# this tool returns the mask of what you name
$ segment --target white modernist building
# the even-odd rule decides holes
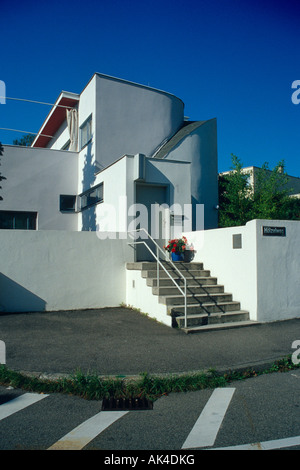
[[[188,218],[192,230],[197,228],[196,207],[204,207],[204,223],[206,229],[217,227],[218,182],[217,169],[217,141],[216,120],[189,122],[184,118],[184,104],[180,99],[169,93],[127,81],[96,73],[80,94],[62,91],[42,125],[31,147],[5,146],[2,162],[2,172],[6,179],[3,183],[0,223],[0,228],[13,228],[47,230],[125,232],[131,219],[131,228],[138,213],[141,218],[139,224],[153,234],[153,217],[146,220],[139,212],[140,203],[150,211],[151,204],[163,204],[171,209],[167,215],[160,216],[160,229]],[[194,210],[188,216],[185,210],[191,204]]]
[[[298,221],[251,221],[246,226],[217,229],[218,180],[216,119],[190,122],[184,118],[184,103],[174,95],[155,89],[96,73],[80,94],[62,92],[51,109],[31,147],[5,145],[1,163],[1,173],[6,178],[2,183],[0,210],[0,311],[10,312],[67,310],[112,307],[122,304],[132,305],[169,326],[173,324],[169,306],[169,288],[166,284],[165,303],[161,300],[165,287],[145,278],[138,267],[150,264],[133,262],[149,259],[149,252],[143,244],[133,246],[127,232],[144,227],[162,245],[177,228],[194,247],[194,267],[201,271],[203,286],[192,285],[191,309],[201,323],[211,319],[234,321],[239,325],[248,311],[250,322],[283,320],[300,316],[300,291],[298,287],[300,251],[299,245],[300,225]],[[204,262],[205,270],[195,265]],[[215,285],[218,278],[222,285]]]
[[[300,198],[300,178],[289,175],[287,175],[287,181],[285,186],[283,189],[287,190],[287,194],[292,197]],[[262,170],[260,167],[252,166],[242,168],[242,172],[248,175],[248,180],[250,187],[254,192],[256,191],[257,179],[259,174]],[[224,176],[228,175],[232,172],[230,171],[220,173],[220,176]],[[272,174],[271,170],[265,170],[269,176]]]

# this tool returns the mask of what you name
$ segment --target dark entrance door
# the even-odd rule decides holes
[[[139,213],[140,220],[137,219],[137,224],[136,228],[145,228],[152,237],[162,248],[165,243],[164,231],[166,220],[164,220],[164,211],[159,209],[159,206],[167,203],[167,186],[159,186],[144,184],[136,184],[136,199],[137,209],[140,209]],[[147,248],[142,244],[136,245],[136,261],[154,261],[153,257]],[[145,241],[154,253],[156,253],[156,248],[152,241],[144,238],[143,240]],[[142,227],[144,222],[147,226]]]

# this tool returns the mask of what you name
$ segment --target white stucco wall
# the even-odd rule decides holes
[[[296,221],[278,221],[274,220],[271,224],[270,221],[257,221],[256,225],[257,239],[257,258],[258,272],[257,276],[258,294],[258,316],[262,317],[264,321],[268,321],[300,317],[300,226],[300,222]],[[262,236],[262,226],[267,226],[286,227],[286,237],[270,237]]]
[[[205,213],[204,222],[206,229],[216,228],[218,225],[218,214],[216,207],[218,204],[218,167],[217,144],[217,129],[216,118],[205,122],[182,140],[182,141],[163,158],[171,160],[183,160],[191,162],[191,195],[193,204],[203,204]]]
[[[225,286],[225,292],[232,293],[235,301],[241,301],[241,308],[250,311],[251,319],[256,320],[257,314],[257,275],[256,246],[256,229],[255,224],[250,223],[242,227],[233,227],[196,232],[187,233],[185,234],[188,240],[194,247],[196,251],[194,261],[204,262],[204,269],[210,270],[212,276],[218,278],[218,283]],[[232,235],[241,233],[242,237],[243,249],[232,249]]]
[[[171,137],[181,126],[184,120],[184,104],[180,99],[169,93],[113,77],[95,73],[81,93],[78,108],[78,125],[79,129],[78,144],[79,157],[78,162],[78,194],[95,185],[96,178],[95,173],[105,168],[126,154],[133,155],[137,153],[142,153],[149,156],[167,139]],[[57,131],[53,139],[49,142],[48,147],[60,150],[69,138],[66,120]],[[80,140],[80,128],[86,119],[92,115],[92,142],[88,145],[81,149]]]
[[[190,204],[191,186],[191,167],[189,162],[183,161],[160,160],[153,158],[147,159],[146,174],[146,183],[157,183],[169,185],[170,189],[170,205],[175,204]]]
[[[117,306],[126,301],[126,282],[125,263],[128,259],[127,254],[128,247],[126,240],[99,240],[94,232],[35,231],[1,230],[0,236],[1,271],[0,276],[0,307],[2,311],[12,312],[69,310],[108,307]]]
[[[48,142],[47,147],[56,150],[61,150],[70,139],[68,127],[66,119],[63,123],[55,133],[52,139]]]
[[[123,230],[123,227],[119,227],[119,223],[120,209],[124,210],[123,199],[127,196],[129,205],[132,202],[132,195],[127,194],[127,190],[128,172],[127,168],[128,164],[128,158],[124,157],[114,164],[99,173],[95,175],[93,186],[103,183],[103,202],[90,207],[79,213],[79,230],[96,230],[101,225],[101,230],[108,231],[116,231]],[[133,190],[134,185],[132,180],[130,179],[131,194]],[[105,223],[104,228],[102,223],[103,219]],[[127,205],[126,203],[125,212],[127,211]],[[118,223],[114,223],[115,219]]]
[[[127,270],[126,275],[126,304],[140,310],[140,312],[149,316],[149,317],[170,327],[172,326],[172,316],[167,314],[167,306],[159,302],[159,298],[157,295],[153,295],[152,291],[152,287],[146,285],[146,279],[141,277],[141,270]]]
[[[216,130],[215,120],[209,121],[187,137],[163,159],[148,158],[179,130],[184,122],[184,104],[178,97],[166,92],[123,80],[95,73],[80,95],[78,107],[78,153],[60,150],[69,138],[66,120],[49,143],[49,149],[15,147],[6,151],[9,158],[3,158],[3,173],[8,179],[8,184],[4,183],[6,194],[2,208],[6,210],[38,211],[38,229],[81,230],[96,230],[101,206],[97,205],[77,214],[62,214],[59,210],[59,194],[78,195],[104,181],[104,202],[118,207],[120,197],[127,197],[128,207],[135,203],[135,166],[130,155],[143,154],[147,157],[145,174],[141,182],[148,184],[167,186],[170,206],[174,204],[191,204],[203,204],[205,208],[205,228],[216,226],[217,184]],[[92,115],[92,140],[81,149],[80,138],[80,126]],[[124,163],[122,159],[123,155],[128,155]]]
[[[182,125],[184,117],[184,106],[182,101],[174,95],[152,88],[99,74],[96,74],[96,133],[97,137],[96,148],[97,159],[105,167],[125,154],[134,155],[141,152],[149,157],[164,140],[171,137]]]
[[[189,242],[193,244],[196,251],[195,261],[203,262],[205,269],[209,269],[212,275],[217,277],[219,283],[225,285],[225,291],[233,294],[233,299],[241,302],[241,308],[250,312],[250,318],[255,321],[268,322],[300,317],[300,294],[299,283],[300,261],[300,222],[294,221],[260,220],[254,220],[243,226],[218,229],[199,232],[186,233]],[[286,227],[286,237],[267,237],[262,235],[262,226]],[[241,235],[242,247],[237,249],[233,249],[233,235]]]
[[[111,169],[110,165],[118,161],[124,154],[133,155],[137,153],[151,154],[161,142],[175,133],[182,124],[183,120],[183,102],[173,95],[154,89],[111,77],[95,74],[80,95],[79,114],[79,127],[92,114],[93,135],[92,142],[79,151],[78,168],[78,194],[100,183],[98,171],[108,169],[105,178],[110,179],[110,175],[114,174],[113,178],[114,196],[106,183],[104,191],[109,191],[109,198],[106,193],[105,200],[110,203],[114,199],[127,193],[130,200],[129,193],[134,194],[129,187],[133,180],[130,180],[128,164],[126,168],[126,179],[123,178],[124,173],[118,174],[122,164],[118,163],[118,167]],[[94,218],[94,214],[100,208],[92,209],[82,215],[82,224],[79,218],[79,229],[88,225],[83,221],[88,219],[90,215]]]
[[[137,160],[139,156],[126,155],[110,166],[96,175],[94,185],[103,183],[103,202],[86,209],[79,214],[79,230],[87,230],[89,226],[93,230],[116,231],[125,232],[132,217],[127,217],[129,208],[136,203],[135,196],[135,183],[138,179],[137,168]],[[149,158],[145,158],[145,171],[142,180],[144,184],[165,186],[168,188],[169,200],[165,202],[170,206],[177,204],[182,207],[182,213],[184,213],[184,204],[190,204],[190,164],[186,162],[159,160]],[[150,201],[154,204],[156,201]]]
[[[100,169],[96,161],[96,145],[98,137],[96,133],[96,81],[94,76],[87,85],[80,95],[80,99],[78,115],[78,149],[79,153],[78,158],[78,194],[82,193],[95,185],[96,177],[95,173]],[[91,115],[92,119],[92,141],[81,149],[81,139],[80,135],[81,133],[80,128]]]
[[[1,159],[1,174],[7,178],[2,183],[2,193],[3,201],[1,201],[0,210],[19,211],[36,211],[38,215],[38,230],[52,229],[59,230],[78,230],[77,214],[71,213],[65,214],[59,211],[59,195],[77,195],[78,167],[78,154],[73,152],[53,150],[49,149],[14,146],[4,146],[4,153]]]

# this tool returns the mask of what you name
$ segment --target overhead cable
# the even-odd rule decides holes
[[[13,100],[20,101],[29,102],[37,104],[41,104],[50,106],[66,108],[68,109],[72,108],[72,106],[68,106],[43,102],[32,100],[25,99],[19,98],[15,98],[3,96],[0,96],[0,100],[1,98],[5,98],[7,100]]]
[[[32,132],[19,130],[7,128],[0,128],[0,130],[9,131],[19,132],[22,133],[27,134],[31,134],[37,136],[43,136],[53,138],[53,136],[42,134],[36,133],[36,132],[34,133]]]

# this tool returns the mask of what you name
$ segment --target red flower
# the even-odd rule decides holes
[[[163,248],[169,252],[175,253],[180,252],[184,252],[187,248],[187,242],[188,244],[186,237],[182,236],[180,239],[176,238],[168,241],[168,245],[163,247]]]

